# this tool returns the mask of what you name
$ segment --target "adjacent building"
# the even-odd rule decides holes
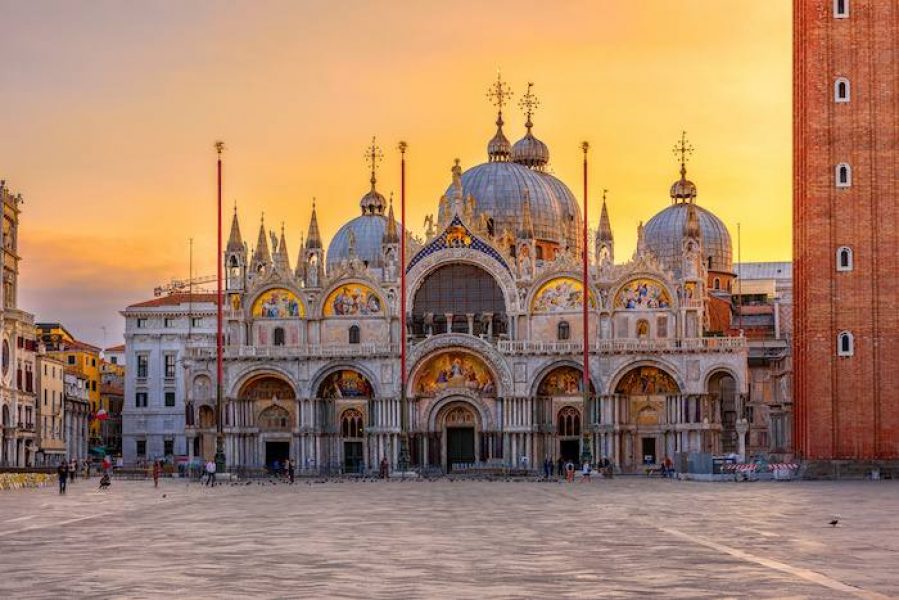
[[[185,362],[188,348],[214,348],[216,327],[216,307],[214,294],[184,294],[166,296],[128,306],[124,311],[126,350],[124,358],[129,366],[124,371],[124,390],[122,414],[122,447],[125,463],[132,464],[155,459],[184,460],[191,456],[209,456],[187,436],[186,410],[188,393],[188,375]]]
[[[38,446],[36,464],[40,466],[54,466],[67,459],[66,445],[64,363],[60,360],[45,354],[38,354],[37,359],[37,388],[38,392],[37,409],[37,442]]]
[[[18,246],[18,232],[22,194],[13,194],[7,187],[5,181],[0,181],[0,201],[3,213],[2,233],[0,237],[2,272],[2,285],[0,291],[0,350],[2,357],[0,369],[0,466],[34,466],[38,446],[35,432],[36,408],[36,345],[33,315],[18,308],[18,280],[20,256]]]
[[[64,431],[66,454],[69,459],[84,460],[89,457],[89,427],[91,414],[88,386],[88,378],[72,367],[67,367],[64,374]]]
[[[827,467],[833,459],[899,459],[899,374],[892,350],[899,345],[899,311],[895,309],[899,276],[899,168],[899,2],[884,0],[794,0],[794,192],[795,332],[793,353],[795,418],[794,443],[799,456]]]
[[[763,455],[773,460],[792,460],[792,348],[793,332],[792,325],[793,299],[792,262],[737,263],[736,270],[738,276],[733,289],[734,315],[732,319],[732,329],[747,338],[749,357],[749,384],[747,410],[749,454],[753,456]]]

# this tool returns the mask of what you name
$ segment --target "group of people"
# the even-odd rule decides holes
[[[282,462],[278,460],[273,461],[271,468],[272,474],[287,479],[292,484],[295,480],[295,475],[296,467],[294,461],[289,458]]]
[[[571,460],[560,457],[555,465],[551,459],[547,457],[544,461],[543,466],[544,479],[550,479],[553,475],[555,466],[555,472],[558,477],[563,477],[569,482],[573,482],[577,470],[581,470],[582,481],[587,482],[591,481],[591,477],[595,467],[588,461],[584,461],[580,468]],[[601,475],[605,478],[611,478],[613,474],[612,464],[607,457],[604,457],[597,463],[596,468]]]

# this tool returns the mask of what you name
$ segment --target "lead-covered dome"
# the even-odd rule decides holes
[[[469,194],[476,200],[478,213],[486,212],[493,218],[496,235],[507,229],[514,234],[519,230],[525,197],[527,197],[536,239],[557,243],[562,247],[580,248],[580,239],[577,234],[581,217],[577,203],[568,187],[552,175],[531,169],[517,162],[496,162],[481,163],[461,173],[462,195],[467,198]],[[439,222],[448,222],[453,216],[444,212],[452,210],[450,202],[440,206]],[[447,198],[453,197],[455,190],[451,184],[445,193]]]
[[[683,262],[683,248],[682,243],[689,210],[689,202],[677,202],[658,213],[647,222],[644,228],[644,239],[648,249],[669,269],[676,273],[680,273]],[[701,243],[704,263],[708,270],[725,273],[733,273],[731,237],[724,223],[710,211],[693,204],[698,216],[701,235]]]
[[[333,237],[328,248],[326,262],[329,268],[349,258],[350,254],[350,238],[354,238],[355,255],[370,266],[379,266],[381,261],[381,252],[384,235],[387,230],[388,219],[382,214],[369,214],[359,216],[344,224]],[[399,224],[395,222],[395,233],[399,236]]]

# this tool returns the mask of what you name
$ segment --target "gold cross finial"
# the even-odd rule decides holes
[[[532,89],[534,85],[533,82],[528,82],[527,92],[525,94],[519,101],[519,108],[525,112],[527,119],[526,126],[529,130],[532,126],[531,117],[540,105],[538,98],[533,94]]]
[[[497,106],[499,115],[501,115],[503,107],[509,102],[513,93],[509,85],[502,81],[500,72],[498,69],[496,81],[490,86],[487,93],[487,97],[496,108]]]
[[[398,142],[398,149],[402,155],[404,155],[408,147],[408,145],[406,141],[402,140]]]
[[[214,144],[217,154],[220,157],[224,149],[225,145],[223,141],[219,140],[217,140]]]
[[[365,157],[366,162],[371,170],[371,176],[370,180],[373,190],[376,182],[376,171],[378,166],[383,159],[383,153],[380,147],[376,143],[376,138],[374,135],[372,138],[371,144],[367,150]]]
[[[604,204],[606,201],[608,191],[609,190],[604,188],[603,190],[603,194],[602,198]]]
[[[681,174],[683,177],[686,173],[686,168],[685,166],[694,150],[693,146],[687,141],[686,135],[686,131],[682,131],[681,139],[679,141],[673,148],[673,152],[675,156],[679,155],[679,159],[681,167]]]

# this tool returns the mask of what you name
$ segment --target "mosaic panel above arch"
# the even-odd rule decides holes
[[[327,297],[323,305],[323,316],[375,316],[383,314],[383,303],[380,297],[369,286],[359,283],[350,283],[336,287]]]
[[[279,377],[264,375],[252,379],[244,384],[240,389],[239,396],[241,398],[255,400],[276,400],[295,399],[295,394],[291,385]]]
[[[470,353],[457,351],[447,351],[430,356],[418,371],[413,385],[414,393],[421,396],[432,396],[448,389],[466,389],[478,394],[491,396],[496,394],[496,384],[491,371],[480,357]]]
[[[531,313],[540,313],[567,312],[581,309],[583,300],[583,285],[581,281],[572,277],[557,277],[546,282],[540,286],[531,303]],[[590,308],[595,309],[597,305],[595,296],[591,291],[590,296]]]
[[[632,279],[620,288],[615,297],[614,306],[617,309],[637,310],[662,309],[671,307],[671,298],[665,286],[656,280],[646,278]]]
[[[583,374],[581,370],[575,367],[566,365],[555,368],[544,376],[539,385],[537,391],[538,396],[579,396],[583,394]],[[591,381],[590,388],[591,393],[595,392]]]
[[[319,387],[318,393],[318,397],[323,398],[335,399],[346,398],[369,398],[373,397],[373,387],[367,378],[357,371],[350,369],[342,369],[329,374],[323,381]]]
[[[285,288],[274,288],[266,291],[259,296],[253,304],[251,313],[254,318],[284,319],[289,318],[301,318],[306,316],[305,307],[300,299],[291,291]]]
[[[620,394],[635,395],[677,394],[681,391],[674,378],[664,371],[656,367],[650,366],[641,366],[628,371],[617,384],[615,391]]]

